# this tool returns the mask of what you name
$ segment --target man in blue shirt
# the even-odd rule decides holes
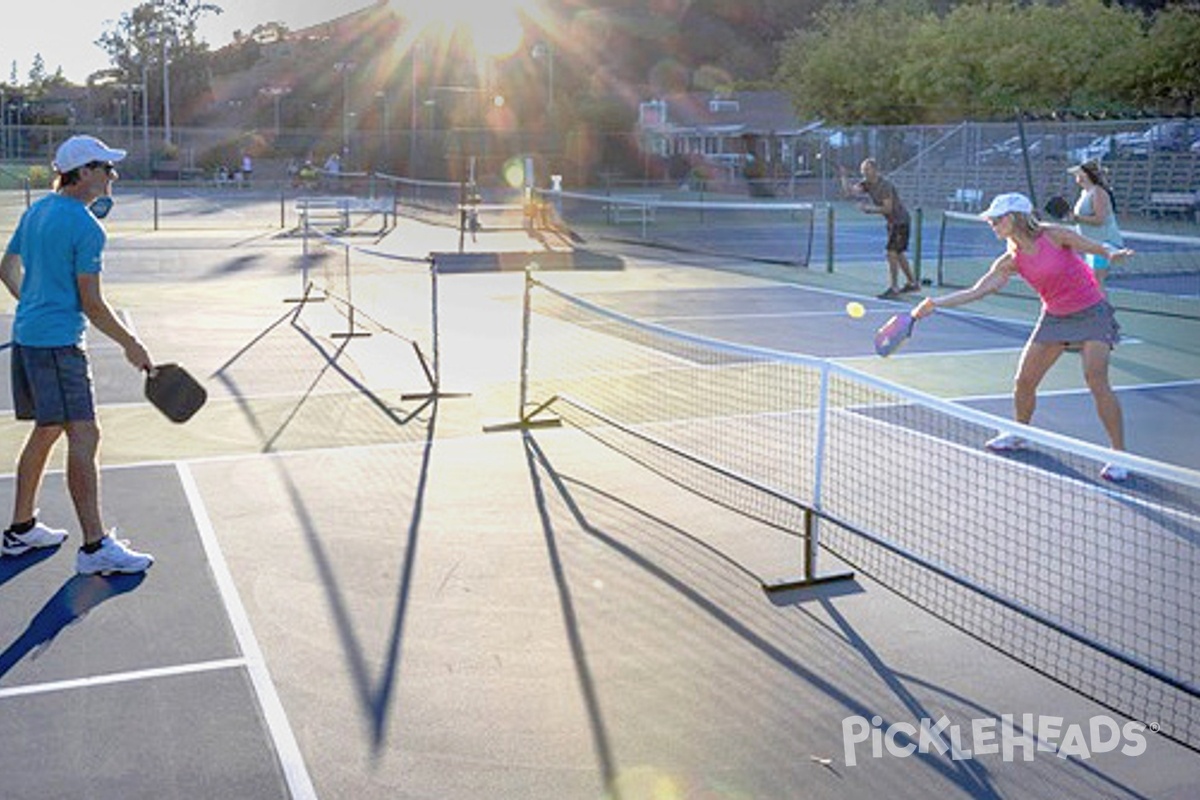
[[[67,434],[67,485],[84,536],[75,563],[80,574],[136,573],[148,569],[154,557],[134,550],[105,531],[100,510],[97,460],[100,435],[85,339],[88,322],[123,348],[127,361],[140,370],[150,370],[153,363],[145,347],[115,314],[102,294],[100,281],[106,232],[89,207],[97,198],[109,196],[117,175],[115,164],[127,154],[91,136],[73,136],[56,151],[54,191],[31,205],[22,217],[0,262],[0,281],[18,301],[13,325],[11,363],[14,407],[17,418],[35,423],[18,460],[12,524],[3,534],[2,554],[11,557],[36,548],[59,546],[66,538],[66,531],[49,527],[37,519],[37,500],[48,459],[58,439]]]

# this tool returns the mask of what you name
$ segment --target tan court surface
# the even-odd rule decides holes
[[[1007,714],[1062,717],[1065,729],[1112,713],[940,623],[867,579],[807,594],[767,597],[754,575],[794,572],[799,558],[794,541],[699,500],[570,429],[484,434],[482,424],[516,414],[520,275],[458,275],[443,286],[445,388],[470,393],[428,405],[398,399],[410,378],[401,348],[380,338],[349,341],[338,357],[330,310],[316,307],[269,331],[300,287],[295,239],[117,236],[111,248],[109,294],[161,360],[179,360],[207,379],[211,403],[191,424],[173,427],[136,401],[103,409],[105,482],[121,489],[126,472],[166,461],[194,480],[199,504],[175,507],[180,530],[123,525],[139,546],[176,554],[171,539],[208,527],[221,559],[195,550],[194,563],[155,566],[144,583],[63,629],[58,638],[90,636],[103,648],[107,627],[138,616],[140,599],[161,596],[172,570],[219,571],[224,563],[285,716],[264,713],[268,752],[291,770],[234,759],[211,763],[204,780],[188,779],[171,760],[141,761],[155,751],[124,750],[140,768],[111,778],[112,793],[90,794],[87,761],[0,762],[0,797],[10,768],[71,775],[72,797],[181,797],[235,797],[239,769],[277,772],[280,795],[346,799],[674,800],[678,798],[1194,798],[1200,755],[1149,733],[1144,753],[1098,752],[1085,759],[1049,753],[897,756],[859,743],[851,766],[843,738],[844,719],[880,717],[883,725],[946,717],[962,728]],[[753,284],[768,279],[632,260],[623,273],[567,276],[568,283],[662,288]],[[77,737],[110,730],[103,692],[83,689],[63,701],[87,706]],[[442,249],[442,233],[404,222],[389,241],[394,252]],[[70,555],[64,551],[23,572],[0,591],[43,577],[51,588],[70,575]],[[24,429],[8,419],[0,423],[0,461],[11,463]],[[21,666],[27,684],[53,671],[57,644]],[[149,705],[119,710],[127,725],[164,728]],[[196,715],[235,720],[231,710],[198,694]],[[280,720],[294,740],[300,760],[280,754]],[[0,718],[18,706],[2,693],[11,683],[0,674]],[[194,608],[197,621],[222,618],[226,607]],[[0,633],[12,638],[28,620],[8,618]],[[122,748],[119,727],[100,748]],[[146,692],[174,691],[147,681]]]

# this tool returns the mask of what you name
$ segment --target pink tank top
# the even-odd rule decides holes
[[[1015,253],[1016,268],[1021,277],[1035,289],[1041,299],[1046,313],[1058,316],[1069,315],[1090,307],[1104,300],[1105,296],[1092,270],[1077,252],[1069,248],[1059,248],[1044,233],[1037,237],[1035,253],[1024,253],[1018,248]]]

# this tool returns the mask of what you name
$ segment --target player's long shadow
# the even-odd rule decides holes
[[[740,620],[719,601],[712,599],[640,553],[637,549],[591,521],[571,489],[574,485],[642,520],[642,527],[662,530],[704,547],[699,538],[608,493],[558,472],[530,433],[525,440],[531,479],[548,549],[582,693],[591,721],[597,754],[606,785],[616,790],[613,780],[618,773],[601,713],[597,690],[588,664],[563,560],[557,543],[559,535],[547,506],[547,496],[540,477],[543,473],[582,531],[635,564],[652,578],[669,588],[775,663],[842,705],[849,713],[871,718],[876,712],[869,704],[847,693],[838,685],[809,668]],[[930,758],[924,762],[948,779],[971,791],[974,796],[985,798],[1000,796],[983,782],[983,771],[974,767]],[[903,688],[902,683],[880,660],[873,664],[887,682],[906,696],[920,719],[922,709]],[[734,564],[749,579],[760,582],[748,569]],[[734,563],[717,552],[727,563]],[[892,721],[884,720],[884,728]]]
[[[37,654],[44,651],[65,628],[82,620],[93,608],[118,595],[130,592],[139,587],[145,578],[145,572],[133,575],[97,576],[75,575],[66,582],[32,619],[24,632],[0,654],[0,677],[4,676],[20,661],[31,654],[36,658]]]

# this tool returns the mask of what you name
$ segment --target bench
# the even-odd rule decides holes
[[[952,194],[947,197],[947,202],[949,210],[957,210],[969,212],[976,212],[980,210],[982,204],[983,192],[981,189],[973,188],[956,188]]]
[[[653,204],[661,199],[661,195],[643,195],[624,197],[611,197],[605,207],[606,220],[611,224],[621,224],[626,222],[641,223],[653,222],[655,218],[655,208]]]
[[[364,198],[349,196],[317,196],[298,198],[295,203],[301,229],[305,230],[326,228],[340,233],[351,228],[354,215],[372,216],[378,214],[383,219],[379,233],[387,230],[393,222],[394,208],[391,200],[380,198]]]
[[[201,168],[183,166],[181,162],[172,160],[158,162],[152,167],[151,174],[152,179],[157,180],[172,181],[181,183],[202,182],[204,177],[204,172]]]
[[[1168,214],[1180,214],[1193,217],[1200,224],[1200,192],[1186,192],[1172,191],[1170,192],[1151,192],[1145,208],[1146,213],[1157,216]]]

